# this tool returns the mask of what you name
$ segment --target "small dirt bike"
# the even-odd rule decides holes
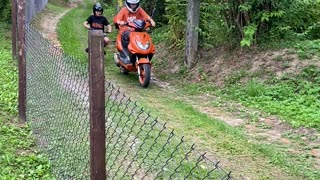
[[[137,72],[141,86],[146,88],[149,85],[151,76],[151,60],[155,52],[155,47],[148,32],[150,28],[150,23],[147,21],[136,19],[129,23],[126,23],[125,26],[127,26],[131,29],[130,33],[129,38],[129,42],[124,40],[122,35],[119,33],[116,40],[116,45],[118,52],[114,54],[114,59],[116,64],[120,69],[123,74],[127,75],[131,72]],[[127,43],[127,46],[124,44]]]

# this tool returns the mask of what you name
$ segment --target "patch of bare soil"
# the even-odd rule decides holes
[[[50,41],[55,47],[61,47],[61,45],[58,39],[57,31],[56,30],[57,24],[61,18],[71,10],[77,7],[77,3],[76,2],[74,3],[69,4],[69,8],[63,12],[59,14],[52,13],[48,12],[46,15],[41,17],[41,22],[39,25],[40,30],[43,36],[44,37]]]
[[[242,70],[249,74],[253,74],[263,80],[273,75],[280,77],[286,74],[298,74],[305,67],[312,64],[320,68],[320,63],[316,57],[309,59],[300,60],[295,51],[290,49],[285,49],[274,51],[262,51],[255,50],[251,51],[245,50],[238,50],[231,53],[223,48],[217,48],[215,49],[202,49],[198,54],[196,67],[190,70],[186,79],[188,81],[197,82],[206,81],[214,84],[219,87],[224,86],[235,72]],[[162,59],[167,65],[168,69],[163,68],[157,69],[157,74],[173,74],[177,73],[181,70],[183,59],[180,58],[185,56],[181,54],[175,54],[173,50],[166,50],[166,45],[160,45],[158,49],[161,49],[161,53],[156,54],[157,58]],[[241,80],[245,82],[246,78]]]
[[[63,17],[66,13],[70,11],[70,9],[67,10],[57,16],[53,16],[45,21],[41,24],[42,32],[41,30],[43,37],[44,37],[50,41],[54,46],[59,47],[61,46],[59,40],[58,42],[58,38],[56,30],[57,23],[61,17]]]

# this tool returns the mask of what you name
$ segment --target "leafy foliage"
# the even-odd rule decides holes
[[[165,0],[142,0],[140,1],[141,5],[148,14],[151,15],[153,9],[154,9],[155,7],[156,11],[154,15],[154,19],[157,23],[158,24],[157,26],[164,24],[166,24],[168,21],[166,17],[165,19],[165,8],[164,3],[165,5]]]
[[[245,85],[242,83],[238,83],[232,84],[223,91],[222,92],[233,99],[239,101],[248,106],[261,109],[271,114],[279,115],[281,116],[295,127],[305,126],[306,127],[314,127],[320,129],[320,114],[318,110],[320,107],[319,93],[320,95],[320,70],[315,66],[310,66],[303,69],[300,75],[286,79],[287,77],[279,80],[271,84],[262,83],[254,80],[250,81]]]
[[[203,47],[210,47],[215,46],[219,44],[224,43],[226,36],[226,29],[222,20],[223,16],[219,13],[221,8],[219,5],[212,3],[212,0],[206,0],[200,4],[200,18],[199,27],[196,29],[199,33],[199,45]],[[165,11],[166,15],[165,16],[168,20],[168,25],[170,26],[170,30],[168,34],[168,38],[170,42],[179,47],[184,47],[185,37],[185,33],[187,17],[187,9],[188,1],[184,0],[166,0],[166,7]]]
[[[35,152],[32,148],[34,145],[34,139],[31,137],[30,130],[27,126],[22,128],[16,126],[12,124],[8,124],[4,123],[6,116],[0,115],[0,135],[1,133],[0,142],[0,164],[1,168],[0,175],[0,179],[52,179],[50,172],[49,164],[46,157],[42,155]]]
[[[1,65],[0,72],[0,109],[3,111],[9,112],[15,114],[17,111],[16,103],[17,101],[17,69],[14,63],[13,62],[11,52],[11,47],[7,45],[9,44],[3,43],[0,47],[0,67]],[[7,25],[3,24],[1,24],[0,39],[1,42],[5,42],[10,40],[8,36],[6,35]]]
[[[305,0],[285,0],[281,1],[275,0],[229,0],[224,3],[224,12],[227,26],[233,29],[233,36],[237,37],[243,41],[240,45],[245,46],[250,46],[255,40],[251,38],[253,29],[248,27],[257,27],[254,32],[257,41],[268,38],[270,40],[279,40],[285,38],[296,38],[300,35],[306,36],[310,33],[309,37],[316,37],[313,32],[318,27],[317,25],[320,20],[319,11],[320,3],[319,1]],[[219,2],[223,4],[223,1]]]
[[[187,5],[185,0],[166,0],[166,14],[165,16],[168,20],[169,27],[170,30],[168,36],[169,41],[173,42],[173,44],[179,47],[183,47],[185,38],[186,18],[186,5]]]
[[[0,3],[0,16],[2,20],[0,21],[5,22],[11,22],[11,0],[1,0]]]
[[[320,0],[282,0],[284,1],[275,0],[201,0],[201,9],[200,24],[198,29],[200,36],[199,45],[229,44],[233,47],[238,45],[247,46],[257,45],[261,42],[268,41],[278,41],[284,39],[300,39],[307,38],[313,40],[319,38],[320,18]],[[186,26],[186,11],[188,1],[184,0],[166,0],[165,7],[165,16],[168,20],[168,23],[171,28],[169,39],[175,42],[180,41],[184,41],[185,30]]]

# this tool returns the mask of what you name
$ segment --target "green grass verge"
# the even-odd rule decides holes
[[[0,175],[0,179],[51,179],[49,164],[47,157],[37,152],[35,148],[34,140],[31,135],[30,130],[28,125],[18,125],[15,117],[17,114],[17,87],[18,83],[16,63],[12,60],[11,47],[11,40],[9,28],[7,24],[0,23],[0,41],[4,43],[0,43],[0,66],[1,64],[0,73],[0,123],[0,168],[1,166]]]
[[[59,21],[57,29],[58,36],[62,46],[63,50],[68,54],[75,57],[75,59],[79,59],[81,62],[86,63],[88,60],[87,55],[84,50],[87,46],[88,48],[88,32],[89,31],[84,28],[83,23],[92,12],[92,7],[91,5],[89,6],[88,0],[86,0],[78,4],[78,8],[73,9],[70,11]]]
[[[232,127],[218,120],[211,118],[195,109],[186,102],[176,97],[175,93],[162,95],[161,90],[154,89],[151,91],[143,91],[144,98],[139,98],[139,103],[151,110],[155,114],[163,119],[168,119],[172,128],[174,128],[178,134],[182,134],[192,140],[202,144],[208,144],[201,149],[205,150],[212,149],[218,154],[222,156],[227,156],[231,154],[234,156],[242,157],[246,157],[255,163],[247,162],[247,166],[251,166],[253,164],[259,164],[266,169],[259,169],[259,177],[269,177],[269,173],[272,167],[279,167],[293,175],[299,177],[299,176],[314,179],[320,178],[320,174],[315,170],[313,170],[311,163],[307,158],[300,156],[293,156],[283,151],[282,147],[275,144],[258,144],[250,141],[243,130],[238,128]],[[187,91],[191,91],[191,86],[186,86],[190,89],[175,92],[179,94]],[[152,107],[148,106],[152,102]],[[157,94],[156,98],[153,94]],[[208,143],[208,139],[210,139],[210,143]],[[259,167],[251,167],[255,169]],[[306,160],[301,161],[301,158]]]
[[[260,83],[254,80],[250,81],[244,85],[237,84],[229,87],[222,91],[225,97],[233,99],[238,101],[247,106],[259,109],[271,114],[272,115],[278,115],[280,116],[294,127],[312,127],[316,128],[320,131],[320,115],[319,111],[320,105],[319,95],[320,89],[320,84],[312,82],[302,79],[293,79],[289,81],[286,80],[278,82],[274,84],[266,84]],[[320,70],[316,70],[317,74],[319,74]]]

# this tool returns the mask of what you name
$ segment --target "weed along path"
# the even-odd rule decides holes
[[[210,93],[194,96],[185,93],[183,89],[168,82],[162,82],[154,77],[151,82],[150,86],[146,89],[140,87],[138,81],[136,74],[122,75],[114,64],[113,59],[113,54],[115,51],[114,44],[109,44],[106,59],[106,78],[121,89],[147,111],[151,111],[151,115],[159,117],[159,121],[167,122],[169,128],[174,128],[176,133],[185,137],[190,144],[195,143],[197,148],[204,152],[211,158],[221,160],[220,165],[226,170],[231,170],[235,179],[320,179],[320,135],[316,130],[304,128],[295,129],[283,122],[277,117],[268,115],[262,112],[244,107],[237,103],[226,101]],[[50,22],[51,26],[45,25],[38,29],[44,32],[49,32],[54,34],[56,26],[61,19],[69,10],[56,13],[41,13],[41,19],[45,22]],[[60,44],[57,35],[46,36],[53,44]],[[82,29],[78,28],[74,30],[76,34],[81,34]],[[113,15],[106,10],[106,16],[110,19]],[[117,32],[113,32],[109,38],[114,38]],[[80,26],[83,22],[74,22]],[[87,42],[84,39],[83,48]],[[61,39],[61,41],[69,41],[66,39]],[[155,60],[162,57],[156,56]],[[77,10],[82,11],[83,7]],[[157,52],[162,52],[158,48]]]

